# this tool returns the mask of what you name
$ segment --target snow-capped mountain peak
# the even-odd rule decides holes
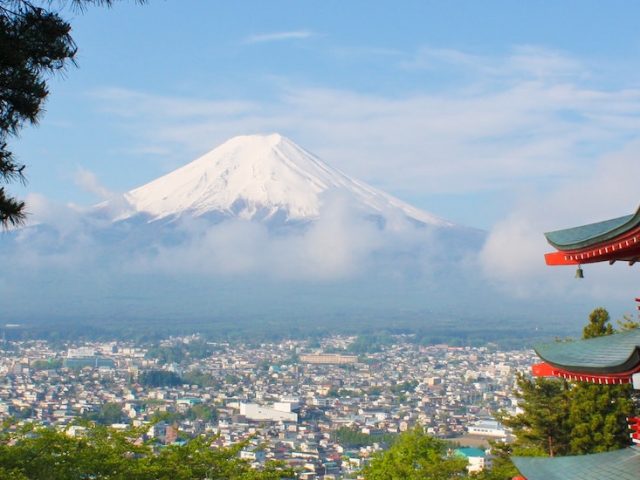
[[[213,213],[224,216],[266,220],[277,216],[287,221],[308,221],[318,217],[324,193],[333,190],[345,192],[352,197],[358,208],[370,214],[386,217],[392,211],[399,211],[405,216],[421,223],[442,226],[453,226],[448,222],[411,206],[366,184],[353,179],[328,165],[290,140],[278,134],[236,136],[192,162],[142,186],[132,190],[124,195],[130,210],[121,220],[141,213],[149,216],[152,221],[186,215],[200,216]]]

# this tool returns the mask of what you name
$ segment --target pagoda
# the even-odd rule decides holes
[[[535,352],[543,361],[532,366],[532,375],[543,377],[558,377],[576,381],[612,385],[632,382],[634,389],[640,389],[640,328],[631,331],[572,342],[557,342],[535,346]],[[583,276],[580,266],[587,263],[624,261],[631,265],[640,260],[640,207],[634,214],[581,226],[546,233],[547,241],[555,248],[555,252],[545,254],[546,265],[578,265],[577,278]],[[631,480],[640,480],[640,446],[636,445],[620,450],[586,455],[549,458],[543,457],[512,457],[513,462],[526,480],[598,480],[602,479]],[[630,419],[631,427],[636,431],[630,436],[635,444],[640,443],[640,419]]]
[[[611,335],[572,342],[556,342],[537,346],[533,349],[544,362],[533,365],[532,370],[534,376],[548,377],[554,376],[564,378],[568,380],[588,382],[602,384],[615,384],[632,383],[640,389],[640,328],[629,331]]]
[[[547,240],[557,251],[545,254],[546,265],[577,265],[607,261],[611,264],[617,261],[625,261],[632,265],[640,259],[640,208],[633,214],[582,226],[545,233]]]

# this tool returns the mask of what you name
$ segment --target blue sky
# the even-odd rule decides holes
[[[510,214],[515,205],[584,180],[605,155],[624,150],[637,139],[640,99],[638,59],[640,34],[634,21],[640,8],[631,2],[546,1],[526,2],[333,1],[315,2],[287,1],[220,2],[153,0],[143,7],[126,1],[111,9],[91,8],[82,14],[68,12],[79,48],[79,69],[72,68],[51,83],[51,96],[38,128],[27,128],[12,146],[29,168],[29,186],[17,194],[38,193],[53,201],[90,204],[100,200],[100,192],[127,190],[191,160],[235,134],[279,131],[344,171],[437,214],[463,224],[490,229]],[[610,208],[624,214],[637,201],[632,196]]]
[[[25,198],[35,221],[68,215],[68,204],[87,206],[140,185],[190,161],[237,134],[280,132],[341,170],[443,218],[488,231],[486,243],[470,267],[506,296],[493,301],[522,300],[522,310],[533,311],[550,298],[575,302],[581,315],[594,305],[616,302],[620,312],[631,311],[636,293],[634,271],[623,265],[588,267],[586,282],[574,282],[570,270],[546,268],[541,256],[548,249],[541,232],[627,214],[637,207],[640,172],[640,49],[640,3],[624,1],[277,1],[150,0],[144,7],[123,1],[111,9],[89,8],[83,14],[63,11],[70,18],[78,47],[78,66],[51,80],[51,94],[39,126],[25,128],[11,146],[27,166],[28,186],[11,185],[11,191]],[[67,278],[73,258],[82,265],[84,257],[72,250],[46,260],[61,266],[53,291],[63,312],[69,303],[56,286]],[[44,281],[37,268],[22,290],[38,297],[32,278]],[[105,280],[106,290],[120,288],[118,276]],[[83,276],[71,279],[82,287],[92,284]],[[84,245],[87,259],[93,255],[93,247]],[[7,279],[3,287],[21,289]],[[28,251],[26,261],[40,261]],[[20,271],[18,262],[7,270]],[[533,297],[538,307],[527,304]]]

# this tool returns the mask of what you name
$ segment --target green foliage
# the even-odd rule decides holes
[[[470,478],[477,480],[511,480],[520,474],[512,462],[510,456],[512,455],[513,451],[512,445],[499,441],[489,441],[492,455],[492,464],[490,469],[486,469],[471,476]]]
[[[347,350],[352,353],[358,354],[373,353],[380,352],[385,345],[389,345],[393,343],[393,339],[390,335],[383,333],[375,334],[359,335],[353,343],[348,346]]]
[[[139,382],[141,385],[155,387],[166,387],[182,385],[185,382],[174,372],[162,370],[150,370],[139,375]]]
[[[228,448],[211,448],[212,437],[200,437],[182,445],[173,445],[154,453],[151,446],[142,441],[143,429],[131,429],[124,431],[117,431],[103,427],[88,427],[85,435],[81,437],[72,437],[63,432],[51,429],[26,427],[10,433],[6,432],[0,437],[0,478],[10,478],[20,480],[116,479],[147,480],[227,479],[232,480],[274,480],[293,476],[293,472],[276,462],[268,463],[263,470],[253,470],[247,462],[238,458],[238,453],[246,444],[241,443]]]
[[[417,386],[419,382],[415,380],[411,381],[406,381],[399,384],[392,385],[390,388],[390,391],[395,394],[405,393],[409,392],[413,392]]]
[[[151,420],[154,423],[162,421],[168,424],[173,424],[185,420],[201,420],[207,422],[217,419],[217,411],[211,406],[203,404],[196,404],[185,412],[167,411],[158,411],[154,413]]]
[[[617,320],[618,328],[619,331],[626,331],[635,329],[640,327],[640,322],[636,321],[629,315],[625,314],[622,319]]]
[[[149,348],[146,354],[146,358],[157,359],[159,364],[164,364],[175,363],[180,364],[184,359],[184,349],[177,346],[163,347],[156,346]]]
[[[335,387],[332,387],[328,390],[327,395],[329,397],[334,398],[338,398],[342,395],[340,395],[340,391],[339,389]]]
[[[122,432],[109,431],[103,427],[95,427],[87,432],[86,438],[74,438],[65,433],[49,429],[38,429],[31,431],[28,427],[13,433],[4,435],[0,447],[0,464],[5,469],[21,475],[25,478],[58,480],[76,478],[136,478],[132,455],[143,453],[145,448],[132,444]]]
[[[372,445],[376,443],[387,445],[393,444],[398,436],[397,434],[387,433],[375,435],[367,434],[363,433],[356,428],[342,427],[333,432],[333,436],[334,440],[344,447],[349,448],[358,448]]]
[[[332,387],[327,394],[327,396],[337,398],[347,397],[354,398],[359,397],[360,395],[357,391],[348,389],[342,389],[344,388],[339,389]]]
[[[100,410],[98,412],[86,415],[85,418],[88,420],[93,421],[101,425],[111,425],[115,423],[121,423],[124,418],[123,412],[120,404],[109,402],[101,406]]]
[[[511,428],[516,438],[514,449],[521,455],[565,455],[569,453],[569,438],[570,434],[569,415],[570,392],[568,382],[552,379],[539,378],[533,379],[520,375],[517,381],[520,400],[519,405],[524,412],[514,416],[504,416],[500,418],[504,425]]]
[[[570,446],[571,454],[580,454],[609,451],[621,448],[629,445],[629,432],[626,418],[635,413],[631,399],[632,391],[630,385],[602,385],[585,383],[576,385],[572,391],[572,400],[569,412],[569,422],[572,428]]]
[[[239,376],[231,374],[226,374],[224,378],[224,381],[226,384],[235,385],[239,384],[242,380]]]
[[[583,339],[593,338],[612,334],[615,331],[613,327],[610,323],[610,317],[608,311],[601,307],[594,309],[589,316],[589,322],[583,329]]]
[[[204,404],[197,404],[190,408],[185,414],[185,418],[192,420],[198,419],[207,422],[212,421],[217,419],[217,413],[214,407]]]
[[[178,422],[184,419],[184,414],[174,411],[156,411],[151,418],[151,422],[154,423],[160,422],[164,422],[168,424],[173,424]]]
[[[374,386],[372,387],[370,387],[367,391],[367,395],[368,395],[372,397],[377,397],[381,395],[383,391],[382,387]]]
[[[33,408],[31,407],[18,408],[12,407],[10,410],[12,417],[16,419],[28,419],[33,417],[35,413]]]
[[[215,387],[219,384],[213,379],[211,375],[205,373],[199,370],[192,370],[183,374],[182,379],[183,382],[192,385],[196,385],[202,387]]]
[[[63,364],[63,359],[59,358],[44,360],[37,360],[33,362],[30,367],[35,370],[53,370],[61,368]]]
[[[426,434],[422,428],[418,427],[412,430],[401,434],[391,448],[374,456],[369,466],[365,467],[363,472],[365,480],[440,480],[457,479],[463,477],[466,473],[467,460],[463,458],[449,455],[446,443]]]

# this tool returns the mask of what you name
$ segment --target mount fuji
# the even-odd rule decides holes
[[[30,227],[18,229],[0,238],[0,261],[12,274],[12,282],[4,284],[4,291],[12,300],[4,305],[0,320],[25,321],[36,318],[82,321],[90,318],[172,322],[197,320],[206,324],[212,319],[293,319],[303,317],[314,322],[330,318],[339,323],[355,314],[364,322],[374,316],[383,322],[392,317],[422,318],[423,312],[443,311],[447,316],[464,314],[471,305],[475,312],[488,296],[478,285],[473,261],[485,238],[484,232],[446,221],[342,173],[280,134],[236,136],[198,159],[148,183],[88,208],[52,208]],[[467,300],[458,296],[464,290]]]
[[[453,227],[453,224],[414,207],[368,185],[351,178],[279,134],[238,136],[231,139],[192,162],[153,181],[125,193],[122,198],[101,204],[96,209],[115,212],[113,218],[116,222],[144,217],[147,222],[170,221],[185,217],[201,217],[217,219],[234,218],[263,222],[271,225],[304,223],[319,219],[323,198],[330,192],[339,192],[348,198],[352,208],[370,218],[385,222],[392,218],[402,217],[417,224],[441,227]]]

